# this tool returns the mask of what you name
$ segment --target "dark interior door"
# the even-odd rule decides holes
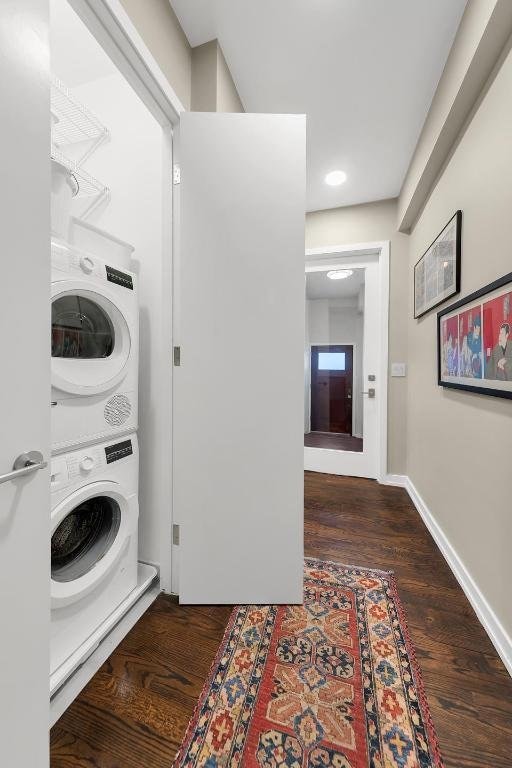
[[[316,431],[352,434],[352,401],[353,379],[353,347],[348,345],[328,345],[324,346],[313,346],[311,350],[311,430]]]

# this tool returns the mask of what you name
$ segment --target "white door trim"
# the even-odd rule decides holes
[[[168,286],[168,301],[164,301],[161,323],[162,348],[168,350],[168,356],[163,355],[159,365],[161,375],[159,375],[162,407],[160,436],[157,455],[169,457],[168,466],[163,469],[166,477],[162,477],[161,508],[168,510],[162,530],[162,541],[160,559],[160,583],[164,592],[172,592],[172,524],[173,520],[172,497],[172,352],[173,336],[172,285],[173,255],[175,251],[176,234],[172,174],[176,139],[181,115],[185,109],[126,12],[120,0],[69,0],[70,4],[163,129],[163,155],[164,175],[163,204],[169,215],[164,220],[162,239],[164,252],[170,255],[165,261],[165,272],[162,276],[162,286]]]
[[[379,410],[378,463],[377,481],[383,482],[387,475],[387,440],[388,400],[388,337],[389,315],[389,267],[390,241],[378,241],[372,242],[329,246],[305,249],[305,272],[324,271],[328,268],[339,268],[340,264],[354,268],[363,267],[368,264],[368,257],[378,257],[379,271],[379,289],[381,322],[380,355],[378,370],[379,387],[382,394]]]
[[[180,114],[186,110],[132,22],[120,0],[69,0],[70,4],[155,117],[163,127],[179,125]]]

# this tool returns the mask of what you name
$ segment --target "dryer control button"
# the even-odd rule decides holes
[[[95,461],[93,457],[91,456],[86,456],[81,459],[80,464],[80,468],[82,471],[89,472],[93,469],[95,465]]]
[[[94,269],[94,262],[92,258],[88,256],[82,256],[80,259],[80,266],[83,271],[88,274],[92,273]]]

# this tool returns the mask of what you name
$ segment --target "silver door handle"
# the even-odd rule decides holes
[[[375,388],[369,388],[369,390],[367,391],[362,391],[361,394],[366,395],[368,395],[369,398],[375,398],[375,392],[376,392]]]
[[[29,451],[18,456],[14,462],[13,467],[13,471],[0,475],[0,484],[19,478],[38,470],[46,468],[48,466],[48,462],[44,460],[43,455],[38,451]]]

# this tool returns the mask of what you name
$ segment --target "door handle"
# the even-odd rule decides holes
[[[47,467],[48,466],[48,462],[44,460],[43,455],[38,451],[28,451],[30,452],[20,454],[15,460],[13,466],[13,470],[0,476],[0,484],[10,481]]]
[[[376,392],[375,388],[369,388],[369,390],[367,391],[362,391],[361,394],[366,395],[368,395],[369,398],[375,398],[375,394]]]

